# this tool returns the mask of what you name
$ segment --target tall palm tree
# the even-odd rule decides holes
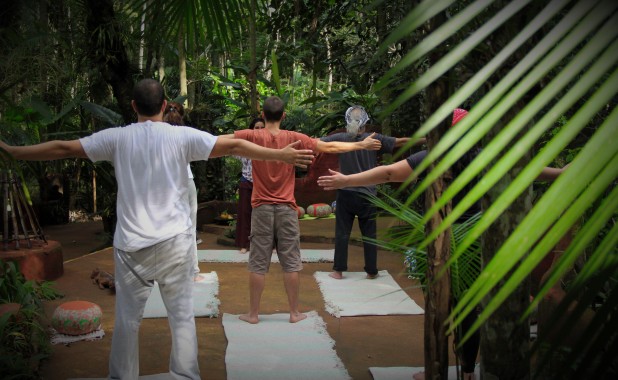
[[[566,331],[579,321],[603,288],[606,297],[580,341],[556,377],[598,378],[618,350],[617,327],[618,229],[613,220],[618,209],[618,190],[615,185],[618,174],[618,114],[616,107],[618,48],[618,3],[611,1],[566,0],[540,1],[519,0],[507,1],[480,0],[467,2],[429,0],[419,4],[384,44],[384,49],[434,17],[448,10],[450,17],[442,26],[429,35],[383,78],[377,89],[388,86],[393,76],[424,58],[444,44],[448,44],[449,52],[406,88],[385,112],[390,112],[448,72],[475,61],[478,67],[426,121],[414,137],[424,136],[445,120],[454,109],[464,104],[471,104],[469,115],[432,146],[426,160],[413,175],[428,172],[408,201],[415,199],[476,143],[482,143],[483,151],[450,185],[441,198],[424,213],[424,224],[475,177],[482,177],[438,227],[417,247],[424,250],[475,201],[482,199],[485,209],[479,222],[453,254],[453,261],[481,236],[483,243],[483,271],[452,312],[452,328],[479,305],[483,308],[476,326],[482,332],[481,374],[502,379],[530,377],[527,316],[587,248],[591,253],[556,311],[570,315],[563,327]],[[543,169],[566,147],[580,137],[584,128],[589,137],[569,167],[534,205],[530,204],[530,186]],[[582,217],[584,221],[566,251],[556,262],[532,305],[528,305],[528,287],[519,286],[565,233]],[[557,130],[541,151],[533,152],[540,139],[550,129]],[[560,117],[567,121],[557,128]]]
[[[188,81],[187,74],[187,60],[197,54],[196,47],[201,46],[205,49],[207,45],[213,45],[230,49],[233,41],[248,27],[250,0],[132,0],[130,6],[145,24],[143,28],[145,34],[144,38],[152,49],[159,52],[158,56],[162,56],[161,51],[167,46],[173,47],[178,57],[181,96],[187,96]]]

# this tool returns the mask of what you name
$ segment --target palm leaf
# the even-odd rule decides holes
[[[244,10],[249,9],[247,0],[130,0],[129,6],[139,18],[145,17],[151,27],[146,36],[155,46],[160,45],[162,40],[176,43],[181,35],[189,46],[210,43],[232,49],[231,42],[242,33],[242,28],[246,21],[247,12]]]
[[[427,259],[426,252],[418,247],[419,243],[425,238],[425,228],[420,214],[410,208],[406,207],[394,197],[381,193],[381,197],[369,196],[370,201],[378,208],[389,214],[397,217],[402,224],[391,228],[379,239],[366,239],[383,248],[404,254],[404,260],[408,265],[408,274],[421,280],[421,284],[425,285],[425,274],[427,267]],[[480,246],[478,242],[469,247],[456,258],[452,258],[447,264],[442,274],[449,268],[450,272],[453,295],[458,298],[470,287],[481,271]],[[454,251],[478,221],[482,214],[477,214],[462,223],[454,225],[451,236],[451,249]]]
[[[418,177],[433,162],[448,150],[451,150],[416,189],[410,198],[416,198],[440,175],[484,137],[492,127],[498,123],[509,109],[534,85],[543,78],[551,68],[557,65],[578,45],[591,29],[597,26],[611,12],[606,3],[605,7],[598,6],[593,14],[587,14],[589,9],[582,6],[576,7],[541,41],[496,85],[475,105],[467,116],[457,124],[457,128],[452,128],[428,154],[426,158],[416,170],[414,178]],[[438,111],[445,115],[438,121],[435,114],[429,118],[415,135],[423,136],[436,126],[444,117],[452,112],[453,107],[446,109],[442,106]],[[468,86],[479,88],[486,78],[476,75],[461,88]],[[548,22],[551,18],[551,14],[543,14],[544,18],[538,21]],[[583,20],[577,19],[578,12],[583,12],[588,15]],[[490,161],[489,159],[477,164],[487,166]],[[490,158],[490,154],[485,150],[482,158]],[[445,103],[452,104],[453,96]],[[488,69],[491,63],[481,70]],[[458,100],[460,105],[465,99]],[[570,35],[568,40],[563,37]],[[450,148],[458,142],[455,148]],[[559,40],[563,41],[557,46]],[[477,168],[477,173],[481,170]]]
[[[492,131],[497,130],[496,136],[484,145],[482,153],[457,177],[435,206],[423,215],[420,226],[473,180],[481,177],[439,228],[416,245],[420,252],[459,218],[468,207],[482,197],[504,177],[513,178],[505,186],[458,246],[450,262],[459,261],[462,255],[530,185],[546,166],[586,128],[594,131],[566,171],[556,180],[500,247],[451,313],[452,329],[484,299],[486,305],[471,333],[481,325],[512,293],[563,235],[585,215],[592,215],[578,232],[570,246],[558,260],[537,300],[570,268],[577,257],[605,232],[618,210],[615,189],[597,206],[607,189],[614,187],[618,172],[618,131],[618,111],[615,107],[615,96],[618,88],[617,15],[618,4],[614,1],[552,1],[505,44],[502,49],[435,112],[416,133],[416,137],[425,135],[446,119],[452,110],[466,101],[485,84],[503,63],[526,44],[533,33],[545,28],[543,36],[472,108],[468,116],[441,138],[407,182],[411,182],[430,167],[434,167],[401,206],[405,209],[439,177]],[[562,375],[597,378],[612,357],[609,350],[617,348],[616,306],[618,302],[616,248],[618,230],[614,227],[603,239],[576,278],[556,314],[569,312],[564,325],[566,330],[578,320],[609,280],[612,285],[604,304],[597,310],[579,347],[568,356],[569,364]],[[497,10],[477,31],[471,31],[460,44],[453,44],[449,54],[437,62],[402,92],[384,113],[391,112],[463,60],[465,55],[485,39],[485,32],[505,23],[508,17]],[[378,88],[388,86],[393,75],[423,58],[429,51],[471,24],[460,14],[473,11],[468,8],[451,18],[445,35],[430,35],[381,81]],[[520,160],[563,115],[574,115],[533,159],[518,173],[510,173]],[[513,113],[536,85],[543,90],[510,120],[505,116]],[[425,17],[431,5],[424,1],[416,12],[415,28],[432,16]],[[589,124],[602,109],[610,113],[602,124],[591,129]],[[568,308],[569,303],[577,299],[577,308]],[[436,2],[435,7],[445,6],[443,2]],[[468,7],[482,4],[479,0]]]
[[[546,130],[552,127],[558,115],[562,115],[566,111],[590,90],[591,85],[597,83],[618,58],[618,53],[610,54],[611,48],[618,48],[617,41],[590,68],[560,101],[536,123],[535,127],[519,140],[513,146],[491,169],[485,176],[485,180],[472,191],[470,196],[461,201],[449,216],[444,225],[427,238],[433,240],[448,225],[458,218],[473,204],[498,181],[504,171],[510,169],[514,163],[521,159],[525,152],[533,148],[534,144]],[[449,188],[441,199],[426,214],[423,221],[426,221],[449,200],[462,189],[489,164],[490,160],[506,147],[540,109],[545,103],[542,99],[553,99],[564,87],[568,83],[567,78],[576,74],[595,57],[598,52],[605,47],[601,44],[594,53],[585,49],[580,53],[582,60],[575,60],[566,68],[522,111],[521,116],[510,122],[494,140],[483,149],[483,154],[476,159],[457,179]],[[576,126],[572,124],[566,132],[567,136],[562,140],[566,145],[586,124],[586,117],[591,118],[606,102],[610,100],[618,83],[618,77],[614,76],[606,80],[602,88],[590,102],[593,106],[588,109],[587,115],[582,115],[581,123]],[[535,161],[534,171],[530,170],[530,176],[536,177],[564,146],[553,144],[551,149],[546,149],[540,156],[544,159]],[[522,183],[521,190],[530,183]]]
[[[561,212],[570,208],[579,197],[582,203],[589,203],[596,198],[589,185],[594,180],[600,182],[599,187],[607,188],[618,175],[618,154],[608,149],[602,149],[606,141],[618,141],[618,129],[614,127],[618,121],[618,108],[610,116],[576,158],[569,169],[563,173],[534,207],[496,254],[467,294],[454,309],[453,314],[461,311],[464,316],[473,310],[485,295],[487,291],[494,288],[503,277],[508,275],[509,271],[527,254],[529,248],[534,244],[543,244],[543,239],[549,239],[543,236],[550,226],[560,217],[560,224],[565,223],[570,227],[584,213],[581,208],[572,213],[565,214],[561,216]],[[493,298],[480,316],[474,328],[478,328],[481,323],[498,307],[505,297]],[[509,292],[514,289],[504,286],[505,292]],[[485,222],[483,217],[479,224]],[[609,209],[610,213],[616,210]],[[460,322],[460,317],[455,323]],[[598,189],[597,185],[592,189]],[[490,206],[488,213],[492,211]]]
[[[85,110],[89,112],[95,117],[103,121],[109,126],[117,126],[123,124],[123,120],[121,115],[110,109],[100,105],[89,102],[83,101],[79,103]]]

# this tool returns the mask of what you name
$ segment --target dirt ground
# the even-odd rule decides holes
[[[60,303],[75,300],[85,300],[97,303],[103,310],[103,328],[106,334],[102,340],[53,346],[53,355],[42,366],[43,378],[51,380],[81,377],[106,377],[114,319],[114,295],[108,290],[101,290],[88,278],[95,266],[113,273],[113,258],[111,248],[99,249],[104,241],[103,228],[101,222],[85,222],[43,228],[48,239],[61,242],[64,256],[64,275],[56,281],[56,288],[64,294],[64,298],[46,303],[46,312],[49,317]],[[376,316],[336,318],[325,312],[323,299],[313,275],[316,271],[330,271],[333,263],[306,263],[301,274],[301,312],[316,310],[326,323],[328,333],[336,343],[335,350],[353,379],[372,379],[368,367],[423,366],[423,316]],[[199,360],[202,379],[226,379],[225,354],[227,343],[221,321],[223,313],[239,314],[247,312],[249,291],[246,263],[200,263],[201,272],[216,271],[220,282],[219,298],[220,302],[220,318],[196,318],[199,349]],[[171,341],[167,319],[143,319],[140,330],[140,375],[168,372]],[[282,273],[278,264],[272,264],[261,304],[261,314],[287,313],[287,300],[283,286]],[[403,272],[402,256],[391,252],[379,251],[378,261],[379,269],[388,271],[417,304],[424,308],[423,296],[415,280],[408,279]],[[302,248],[333,249],[334,220],[301,221]],[[200,232],[199,237],[203,240],[198,249],[232,249],[221,241],[221,229],[206,228],[211,233]],[[363,271],[362,247],[350,245],[349,271]],[[392,225],[392,221],[378,223],[380,231]],[[355,224],[353,236],[358,237],[358,228]]]

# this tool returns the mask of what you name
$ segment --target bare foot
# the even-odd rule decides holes
[[[476,380],[476,378],[475,373],[465,373],[464,371],[463,375],[463,379],[466,380]]]
[[[289,322],[292,323],[296,323],[307,318],[307,315],[298,312],[296,313],[290,313],[290,317]]]
[[[375,274],[367,274],[366,278],[369,279],[375,279],[380,275],[377,273]]]
[[[205,277],[199,274],[196,274],[194,277],[193,281],[196,282],[201,282],[206,279],[205,278]]]
[[[328,275],[331,276],[329,277],[336,279],[342,279],[343,277],[342,272],[338,271],[334,271]]]
[[[248,252],[246,248],[241,248],[240,251],[241,254],[246,254]]]
[[[248,323],[252,324],[256,324],[259,322],[259,318],[257,316],[253,317],[252,317],[248,314],[244,314],[239,316],[239,319]]]
[[[425,373],[423,372],[418,372],[413,375],[413,379],[416,380],[424,380],[425,378]]]

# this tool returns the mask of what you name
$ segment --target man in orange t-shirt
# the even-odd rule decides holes
[[[280,165],[265,161],[253,160],[253,180],[251,233],[250,237],[251,245],[248,267],[250,274],[250,313],[239,316],[241,320],[254,324],[259,322],[259,308],[261,297],[265,284],[265,275],[269,270],[272,254],[272,249],[276,241],[276,250],[284,272],[284,282],[290,309],[290,324],[307,318],[305,314],[299,312],[298,306],[299,292],[299,272],[302,268],[300,252],[300,234],[294,194],[295,171],[293,165],[284,164]],[[266,122],[265,128],[257,130],[248,129],[236,131],[232,134],[219,137],[243,139],[265,147],[273,148],[286,146],[292,142],[300,141],[299,149],[310,149],[315,152],[340,153],[363,149],[379,150],[382,144],[371,135],[362,141],[354,142],[324,142],[297,132],[280,129],[280,125],[285,116],[283,101],[275,95],[266,99],[263,106],[263,117]]]

